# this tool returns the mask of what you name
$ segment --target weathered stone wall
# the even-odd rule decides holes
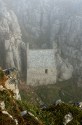
[[[54,41],[53,43],[53,48],[51,49],[39,49],[35,50],[29,49],[29,45],[27,45],[27,66],[28,64],[27,71],[27,84],[34,85],[49,84],[53,84],[57,82],[57,81],[61,81],[70,79],[72,77],[73,69],[72,65],[69,63],[67,59],[65,61],[60,55],[61,51],[58,48],[57,44]]]
[[[28,58],[27,63],[28,63],[27,76],[27,84],[34,85],[42,85],[42,84],[46,85],[47,84],[51,84],[56,83],[57,76],[56,63],[55,57],[55,53],[54,49],[43,49],[33,50],[29,49],[29,44],[27,47],[27,60]]]
[[[27,74],[27,84],[34,85],[39,85],[44,84],[44,85],[48,84],[52,84],[56,83],[56,81],[57,75],[56,77],[57,73],[56,68],[54,67],[49,68],[45,69],[47,68],[29,68]]]

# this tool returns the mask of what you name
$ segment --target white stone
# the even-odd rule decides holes
[[[0,91],[6,90],[5,89],[1,84],[0,86]]]
[[[10,80],[7,80],[5,85],[7,89],[11,89],[11,92],[12,90],[14,94],[14,98],[17,100],[21,100],[21,97],[19,91],[18,86],[15,82],[10,84]]]
[[[0,107],[3,111],[5,109],[5,105],[4,101],[0,101]]]
[[[73,120],[73,117],[71,113],[67,113],[69,114],[65,115],[63,124],[66,125]]]
[[[13,120],[15,120],[13,121],[17,124],[15,125],[18,125],[18,120],[13,118],[13,116],[8,113],[8,112],[4,110],[3,112],[2,110],[2,113],[7,115]]]
[[[27,109],[26,111],[23,111],[21,112],[21,116],[23,116],[27,114]]]

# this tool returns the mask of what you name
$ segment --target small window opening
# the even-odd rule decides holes
[[[45,69],[45,74],[48,74],[48,69]]]

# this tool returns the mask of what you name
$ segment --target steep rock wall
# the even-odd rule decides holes
[[[23,74],[24,74],[24,79],[25,77],[26,71],[26,67],[25,69],[27,63],[26,62],[26,49],[25,44],[22,40],[21,36],[22,36],[19,24],[16,16],[13,11],[9,9],[7,5],[0,0],[0,66],[2,66],[4,68],[12,67],[16,67],[19,71],[20,72]],[[23,66],[24,64],[25,66],[25,67]]]
[[[58,49],[61,51],[60,56],[63,60],[65,63],[66,61],[64,60],[69,60],[66,62],[69,62],[72,66],[74,70],[73,70],[74,72],[73,73],[74,77],[80,77],[82,73],[81,68],[82,70],[82,34],[82,23],[81,25],[82,19],[82,1],[80,0],[58,0],[34,0],[23,0],[17,1],[13,0],[12,4],[9,2],[12,6],[12,7],[16,14],[18,18],[20,26],[22,31],[23,37],[24,42],[28,42],[31,44],[31,48],[51,48],[52,46],[52,41],[56,41],[56,42],[58,45]],[[64,68],[65,70],[65,67]]]
[[[15,27],[14,25],[15,23],[13,19],[13,15],[14,13],[10,11],[11,10],[13,10],[15,13],[18,18],[19,24],[16,20],[16,27],[15,29],[20,29],[21,27],[22,34],[22,38],[25,43],[29,42],[31,46],[31,48],[42,48],[40,49],[48,48],[52,48],[52,41],[56,41],[56,42],[58,46],[58,52],[60,56],[57,56],[57,65],[59,78],[60,77],[67,79],[66,77],[71,76],[72,76],[72,70],[73,72],[73,76],[76,77],[81,77],[82,71],[82,46],[82,21],[82,1],[80,0],[38,0],[17,0],[12,1],[10,0],[4,0],[6,4],[9,9],[5,12],[3,13],[6,15],[6,19],[7,19],[11,18],[13,26]],[[17,50],[16,52],[14,52],[15,61],[13,63],[10,52],[7,54],[10,59],[9,63],[11,62],[19,67],[21,67],[20,64],[21,63],[24,74],[26,74],[26,72],[25,68],[27,64],[25,60],[21,59],[23,61],[22,62],[15,58],[19,58],[17,55],[16,57],[16,53],[19,53],[17,47],[16,51]],[[10,40],[14,38],[12,37],[6,38],[5,38],[10,44],[9,40],[14,41],[15,41],[15,37],[17,37],[17,40],[20,36],[21,39],[21,34],[20,30],[17,30],[13,32],[18,35],[17,36],[15,34],[14,39],[14,40]],[[5,49],[4,42],[1,42],[1,46],[0,47]],[[4,63],[6,58],[4,56],[2,61],[1,59],[1,63],[3,66],[3,61]],[[26,49],[20,49],[24,56],[21,57],[22,59],[26,54],[22,51]],[[17,41],[18,47],[20,43],[22,44],[21,40],[18,40],[19,41],[18,43]],[[8,15],[7,12],[8,12],[10,15],[10,17],[7,16]],[[15,47],[12,49],[15,51]],[[0,56],[2,59],[2,53]],[[8,35],[5,35],[5,37],[7,36],[8,37]],[[20,44],[21,48],[23,47]],[[16,28],[19,27],[20,24],[20,28]],[[5,52],[4,50],[4,54],[5,56]],[[23,62],[24,63],[26,64],[23,65]],[[9,25],[8,22],[7,25]],[[8,31],[6,32],[7,34],[8,32]],[[12,31],[11,34],[13,34]],[[3,40],[4,39],[0,40],[3,41]],[[64,76],[65,73],[66,76]],[[8,30],[11,31],[10,29]],[[2,31],[1,32],[3,35]],[[7,64],[8,66],[8,61]],[[69,64],[70,66],[67,65]]]

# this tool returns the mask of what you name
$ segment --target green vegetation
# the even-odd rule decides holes
[[[28,101],[27,100],[21,101],[16,101],[13,97],[13,92],[10,90],[2,90],[4,91],[0,91],[0,101],[4,101],[5,105],[5,109],[8,113],[12,115],[14,119],[17,119],[19,124],[22,125],[63,125],[65,115],[69,113],[70,112],[72,114],[73,118],[74,119],[67,124],[70,125],[82,125],[82,110],[78,107],[74,106],[71,104],[67,103],[63,103],[56,105],[55,104],[47,107],[47,108],[42,109],[38,106],[37,106],[32,103],[28,103]],[[0,109],[0,125],[15,125],[15,122],[7,115],[3,114],[1,108]],[[27,110],[27,111],[32,113],[34,116],[34,117],[27,113],[23,118],[20,114],[21,111],[25,111],[23,110]],[[35,117],[37,117],[38,120],[37,121]]]
[[[21,97],[23,101],[29,103],[27,104],[32,104],[36,106],[38,106],[40,101],[42,100],[38,97],[40,96],[37,96],[36,91],[35,93],[34,88],[31,87],[24,84],[20,84],[19,87]]]
[[[30,111],[30,109],[34,114],[34,109],[37,109],[33,107],[29,105],[24,102],[20,101],[16,101],[13,97],[13,92],[10,90],[2,90],[4,91],[0,91],[0,102],[3,101],[4,101],[5,107],[4,111],[7,111],[13,118],[12,120],[11,116],[10,118],[7,114],[2,113],[2,109],[0,107],[0,125],[16,125],[16,124],[13,119],[15,119],[19,120],[18,121],[18,124],[23,125],[42,125],[42,124],[29,114],[28,114],[23,117],[21,116],[20,112],[25,110]],[[31,107],[31,109],[29,108]]]
[[[55,104],[47,107],[48,108],[41,109],[36,106],[35,106],[32,104],[28,105],[28,103],[22,102],[21,104],[24,108],[28,109],[28,111],[32,112],[37,118],[38,116],[38,118],[41,124],[42,122],[43,124],[44,125],[65,125],[63,124],[65,115],[69,113],[70,112],[72,114],[73,118],[74,119],[67,124],[68,125],[82,125],[82,110],[78,107],[71,105],[73,104],[63,103],[56,105]]]
[[[44,121],[45,125],[65,125],[63,124],[65,115],[69,113],[69,112],[72,113],[73,118],[74,119],[67,124],[68,125],[82,125],[82,111],[78,108],[69,104],[62,103],[62,104],[55,106],[57,105],[53,105],[46,109],[42,112],[42,115],[40,114],[43,121]]]
[[[28,100],[28,98],[26,99],[26,96],[24,102],[23,103],[23,104],[28,111],[32,112],[34,115],[38,117],[41,122],[45,125],[65,125],[63,124],[65,115],[69,113],[70,112],[72,114],[73,118],[73,120],[67,124],[70,125],[82,125],[82,110],[79,108],[68,103],[69,102],[73,102],[80,101],[81,99],[80,94],[82,93],[81,88],[80,89],[79,87],[77,91],[77,87],[76,83],[74,86],[72,79],[71,80],[63,82],[59,82],[58,84],[53,85],[43,86],[35,87],[34,89],[38,95],[44,103],[48,104],[48,106],[49,107],[43,110],[40,109],[38,105],[38,107],[34,105],[29,103],[28,105],[28,101],[25,101],[26,100]],[[67,103],[63,103],[59,105],[54,105],[56,104],[49,106],[49,105],[56,101],[57,99],[61,99],[60,98]],[[23,92],[23,96],[25,96],[25,95]],[[26,95],[29,96],[27,95],[31,93],[26,92],[29,93]],[[33,96],[32,94],[31,96]],[[64,93],[66,94],[63,94]]]
[[[78,88],[78,90],[77,90],[77,86],[73,84],[72,80],[68,80],[70,81],[60,82],[54,85],[42,86],[34,88],[31,87],[23,84],[24,85],[20,85],[20,92],[22,97],[22,101],[18,101],[14,99],[14,95],[13,91],[9,90],[10,89],[5,88],[5,83],[4,86],[2,81],[1,84],[3,86],[0,90],[0,125],[16,125],[15,121],[14,120],[16,119],[20,125],[64,125],[64,119],[67,114],[71,113],[73,118],[67,125],[82,125],[82,110],[78,107],[77,107],[72,104],[66,102],[71,101],[77,102],[75,101],[79,100],[79,102],[81,98],[80,96],[82,93],[81,88]],[[56,104],[52,102],[54,102],[60,98],[66,103],[61,102],[60,104]],[[44,106],[42,107],[41,108],[39,104],[43,103],[41,101],[41,100],[45,103],[49,104],[48,105],[48,106],[44,108]],[[24,111],[28,111],[26,112],[28,113],[23,116],[21,116],[21,112]],[[2,101],[4,103],[3,106],[4,107],[3,109],[1,105]],[[8,114],[4,114],[3,110],[4,111],[7,112]],[[1,75],[3,78],[4,80],[4,75],[5,74]],[[9,114],[12,116],[10,117],[9,117],[8,113]]]
[[[82,101],[82,96],[81,98],[82,92],[82,88],[77,86],[75,82],[74,83],[73,79],[71,79],[69,80],[61,82],[56,83],[58,84],[48,85],[47,86],[45,85],[39,86],[34,88],[37,94],[41,99],[44,103],[49,104],[49,105],[53,103],[57,100],[60,99],[65,102],[73,102]]]

